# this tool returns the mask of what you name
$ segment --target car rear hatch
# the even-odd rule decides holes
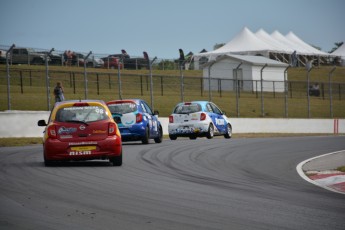
[[[108,106],[110,110],[115,121],[120,129],[122,128],[129,127],[140,121],[141,121],[141,115],[137,110],[137,106],[135,102],[133,101],[125,100],[123,101],[117,101],[114,103],[108,104]]]
[[[170,123],[186,123],[193,122],[201,120],[201,117],[203,113],[201,111],[201,107],[200,105],[196,103],[192,103],[186,102],[187,103],[182,103],[175,107],[173,114],[169,117]]]
[[[75,121],[76,122],[57,122],[56,124],[57,138],[61,141],[97,141],[106,139],[108,136],[109,119],[108,121],[104,120],[105,121],[92,122],[88,123]]]

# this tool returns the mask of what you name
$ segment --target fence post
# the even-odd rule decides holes
[[[203,97],[203,78],[200,78],[200,85],[201,93],[201,97]]]
[[[23,78],[22,71],[20,71],[20,82],[21,90],[21,94],[23,94]]]
[[[164,77],[160,76],[161,84],[161,95],[162,97],[164,92],[163,91],[163,78]]]
[[[212,101],[212,97],[211,86],[211,66],[212,68],[213,64],[217,63],[215,61],[211,61],[208,68],[208,79],[209,87],[208,85],[209,91],[209,101]]]
[[[50,110],[50,106],[51,108],[50,101],[50,80],[49,73],[48,56],[56,49],[52,48],[47,54],[46,52],[45,59],[46,75],[46,84],[47,100],[47,106],[49,112]]]
[[[290,67],[289,65],[284,71],[284,87],[285,95],[284,99],[285,109],[285,116],[287,119],[288,115],[288,92],[287,77],[287,71]]]
[[[307,101],[308,107],[308,118],[310,118],[310,96],[309,92],[310,80],[310,71],[311,71],[313,67],[312,66],[308,66],[310,67],[307,69],[307,99],[308,103]]]
[[[30,69],[29,73],[30,83],[30,88],[32,85],[32,74]]]
[[[122,84],[121,73],[120,68],[121,70],[119,63],[118,66],[118,87],[119,99],[122,100]],[[122,58],[121,56],[120,62],[122,62]]]
[[[264,114],[264,105],[263,90],[263,71],[265,67],[266,69],[267,65],[266,63],[261,69],[260,72],[261,89],[261,109],[262,117],[266,116]]]
[[[97,95],[99,95],[99,74],[98,73],[96,74],[97,80]]]
[[[75,76],[75,72],[73,72],[73,91],[75,95],[76,93],[76,89]]]
[[[7,92],[8,106],[8,110],[11,110],[11,106],[10,89],[10,74],[9,63],[9,59],[8,55],[12,50],[15,46],[15,44],[14,44],[9,48],[10,49],[6,51],[6,64],[7,80]]]
[[[242,62],[236,67],[235,72],[235,85],[236,101],[236,107],[237,117],[241,116],[240,115],[239,106],[239,91],[238,82],[239,84],[238,79],[238,70],[243,63]]]
[[[92,51],[90,51],[86,56],[84,59],[84,91],[85,99],[87,99],[88,93],[88,83],[87,74],[86,67],[87,61],[86,61],[88,58],[92,53]]]
[[[331,71],[329,73],[329,90],[330,106],[330,117],[333,118],[333,109],[332,94],[332,87],[331,78],[333,74],[334,70],[335,72],[336,67],[333,67]]]
[[[109,73],[108,75],[108,86],[110,90],[111,88],[111,77]]]

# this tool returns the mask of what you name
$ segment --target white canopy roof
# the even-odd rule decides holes
[[[345,43],[344,43],[334,51],[333,50],[332,55],[339,56],[340,56],[345,59]]]
[[[209,58],[210,60],[214,60],[218,55],[227,54],[250,54],[254,55],[260,53],[258,54],[270,53],[268,52],[291,54],[294,50],[300,55],[311,55],[328,56],[332,56],[332,55],[318,50],[313,47],[309,45],[299,38],[292,32],[290,32],[285,36],[276,30],[270,35],[261,29],[255,34],[250,31],[246,26],[234,38],[223,46],[218,49],[209,52],[196,54],[195,53],[194,57],[200,57],[205,56]]]
[[[269,44],[277,50],[275,51],[279,51],[283,53],[287,53],[291,54],[294,50],[288,46],[287,46],[282,43],[278,41],[272,37],[265,31],[263,29],[259,29],[255,34],[257,37],[263,41],[264,41]]]
[[[286,38],[292,42],[296,44],[297,44],[305,49],[309,52],[315,55],[328,55],[330,54],[321,51],[313,47],[306,43],[298,37],[291,31],[284,37]]]
[[[223,46],[218,49],[209,52],[201,53],[194,55],[195,56],[207,56],[212,59],[212,57],[215,57],[221,54],[240,53],[258,52],[262,51],[275,50],[275,48],[260,39],[246,27],[245,26],[239,34],[238,34],[230,41]]]

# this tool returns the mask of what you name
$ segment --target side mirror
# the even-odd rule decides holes
[[[159,111],[155,110],[154,113],[154,115],[159,115]]]
[[[45,120],[39,120],[37,124],[39,126],[47,126],[47,124]]]

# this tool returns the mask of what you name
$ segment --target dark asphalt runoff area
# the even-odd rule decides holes
[[[146,146],[135,142],[123,144],[123,166],[114,168],[108,161],[71,162],[49,167],[44,167],[41,144],[22,147],[0,147],[0,229],[33,229],[37,230],[62,229],[104,230],[109,229],[171,230],[192,229],[204,230],[222,229],[253,230],[264,229],[343,230],[345,225],[345,195],[326,190],[302,179],[297,172],[296,167],[300,162],[313,157],[332,152],[345,150],[345,136],[339,136],[247,138],[228,139],[222,138],[211,139],[201,138],[194,140],[179,138],[175,141],[165,140],[159,145],[152,142]]]

